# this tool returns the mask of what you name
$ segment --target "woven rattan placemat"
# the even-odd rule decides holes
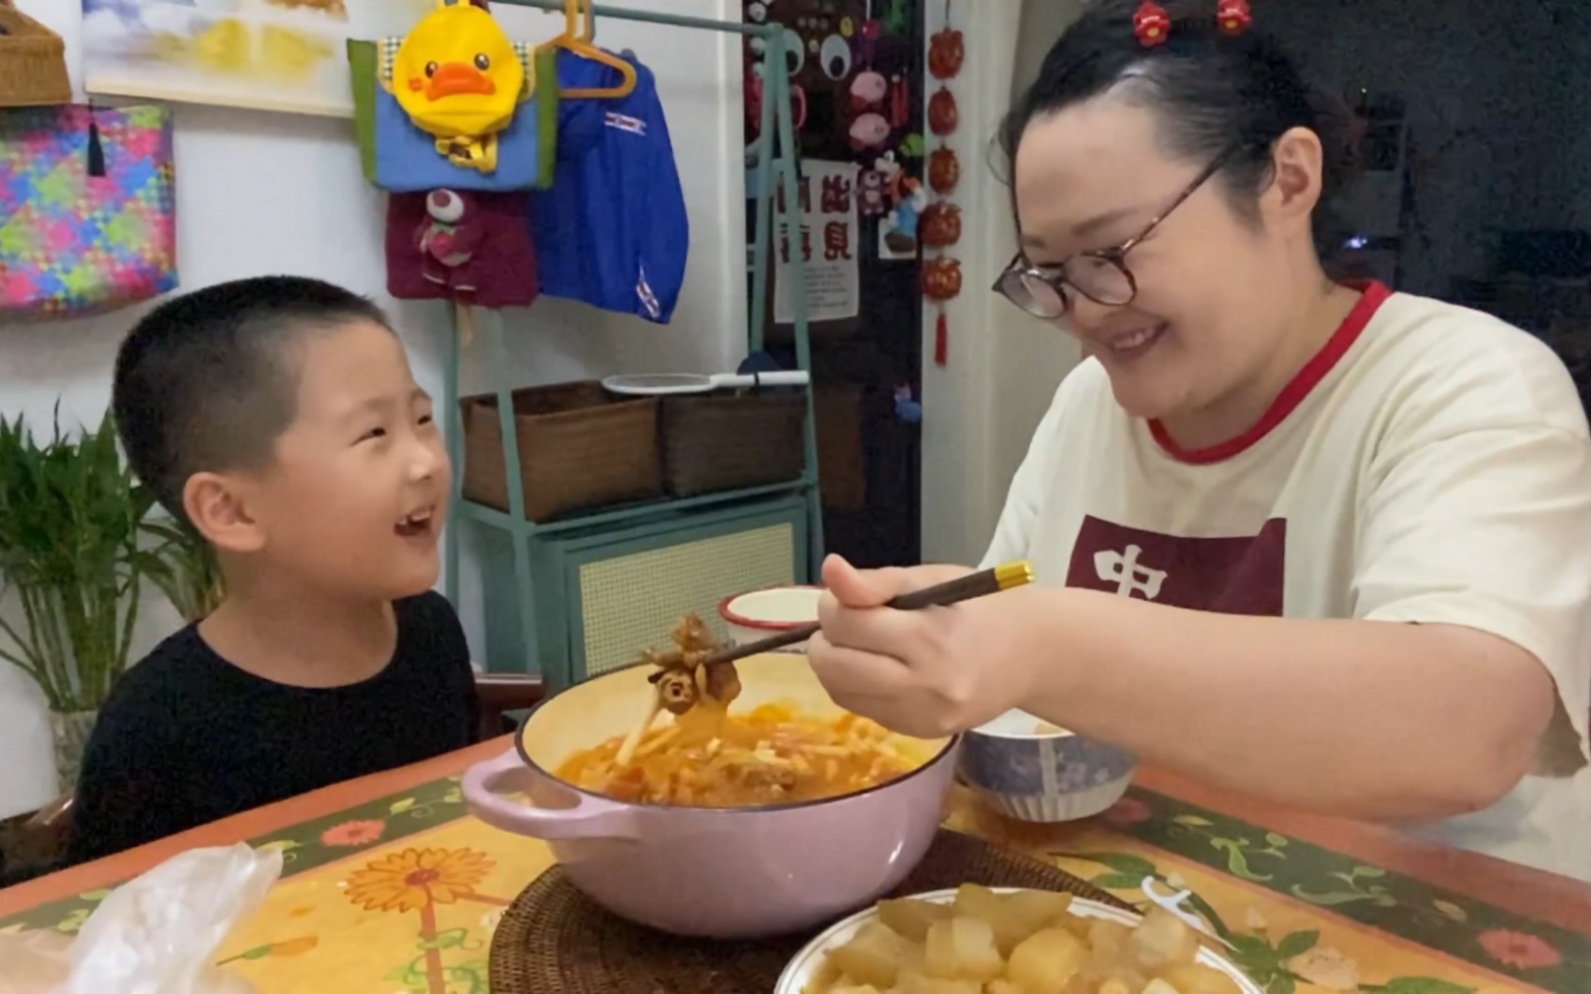
[[[682,940],[624,921],[598,907],[575,889],[556,866],[529,886],[505,913],[492,941],[490,964],[492,994],[764,994],[772,991],[786,964],[820,931],[777,940],[741,942]],[[898,889],[899,896],[951,888],[970,882],[993,886],[1028,887],[1062,891],[1124,908],[1113,896],[1057,868],[963,834],[941,831],[923,862]]]

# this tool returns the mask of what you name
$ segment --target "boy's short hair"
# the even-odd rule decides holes
[[[218,284],[167,300],[136,324],[120,348],[115,366],[112,407],[121,442],[133,471],[164,508],[180,521],[188,521],[182,500],[187,481],[196,473],[263,467],[271,461],[275,443],[297,415],[298,376],[289,353],[304,335],[366,320],[391,328],[382,309],[366,298],[315,278],[268,276]]]

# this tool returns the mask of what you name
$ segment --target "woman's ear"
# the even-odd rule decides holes
[[[1271,219],[1289,228],[1299,228],[1307,233],[1310,229],[1312,216],[1321,199],[1324,167],[1324,151],[1319,137],[1311,128],[1295,127],[1282,135],[1272,146],[1273,181],[1262,200],[1263,212]]]
[[[265,531],[249,511],[248,486],[233,474],[195,473],[188,480],[183,491],[183,506],[189,520],[202,537],[220,551],[235,553],[258,552],[265,544]]]

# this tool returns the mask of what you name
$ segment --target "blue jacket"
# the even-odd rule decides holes
[[[602,309],[636,315],[658,324],[668,324],[680,295],[689,247],[689,229],[682,189],[666,122],[651,71],[635,62],[638,76],[636,91],[622,99],[561,99],[559,111],[558,160],[551,190],[533,194],[529,225],[539,255],[542,294],[584,301]],[[623,78],[613,68],[566,51],[558,53],[559,90],[615,88]]]

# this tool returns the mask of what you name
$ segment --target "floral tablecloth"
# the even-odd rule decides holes
[[[1071,826],[1016,826],[985,814],[965,795],[954,795],[946,825],[1028,852],[1138,903],[1144,877],[1196,893],[1195,905],[1236,948],[1235,957],[1270,994],[1361,991],[1370,994],[1501,994],[1505,992],[1591,992],[1591,937],[1515,914],[1165,796],[1136,789],[1100,820]],[[545,844],[496,831],[467,815],[456,776],[260,838],[253,844],[282,851],[285,871],[260,913],[233,934],[220,958],[256,983],[263,994],[487,994],[490,938],[508,902],[552,862]],[[75,932],[106,893],[95,891],[0,920],[0,933],[35,928]]]

